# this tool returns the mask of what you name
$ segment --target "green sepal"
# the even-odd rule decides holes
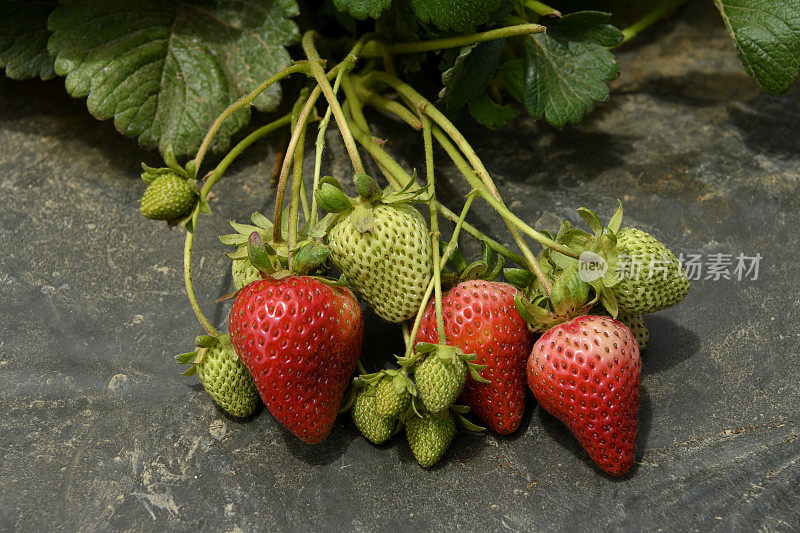
[[[187,370],[181,373],[181,375],[188,377],[195,375],[197,372],[197,366],[195,365],[191,365]]]
[[[447,262],[451,264],[456,271],[456,273],[460,273],[466,271],[468,267],[468,264],[465,257],[458,247],[456,247],[449,257]]]
[[[315,224],[311,229],[308,236],[309,239],[323,239],[327,233],[330,228],[338,218],[336,214],[332,213],[329,213]]]
[[[475,432],[477,433],[485,431],[486,428],[475,424],[470,421],[461,413],[454,410],[452,405],[451,410],[453,412],[453,416],[457,424],[463,429],[470,432]]]
[[[268,219],[265,215],[259,212],[255,212],[251,214],[251,220],[256,226],[269,232],[272,232],[273,227],[272,221]]]
[[[339,213],[352,208],[352,202],[344,193],[341,189],[336,187],[329,182],[325,182],[320,184],[318,189],[314,192],[318,205],[323,209],[329,213]]]
[[[374,215],[372,205],[365,202],[360,202],[355,207],[353,211],[350,215],[350,220],[354,228],[360,233],[372,232],[374,225]]]
[[[195,340],[195,345],[200,348],[205,348],[210,347],[215,345],[218,341],[217,337],[209,335],[198,335]]]
[[[353,179],[357,191],[360,197],[368,201],[373,202],[381,198],[383,192],[375,179],[363,172],[355,174]]]
[[[595,234],[601,233],[603,228],[599,218],[596,213],[589,209],[584,207],[577,208],[577,210],[580,215]]]
[[[196,178],[197,171],[196,164],[194,159],[190,159],[186,164],[184,167],[186,173],[189,178]]]
[[[575,267],[569,267],[557,276],[553,283],[551,295],[551,300],[554,312],[560,317],[571,318],[573,314],[584,306],[588,300],[589,286],[585,281],[581,280]]]
[[[264,243],[257,231],[253,231],[250,235],[247,246],[248,254],[248,258],[253,266],[260,270],[270,273],[279,269],[274,260],[274,251]]]
[[[299,274],[308,274],[323,264],[330,254],[330,247],[317,241],[309,241],[300,247],[295,253],[292,260],[292,270]]]
[[[503,273],[508,283],[517,288],[523,290],[527,288],[535,278],[535,275],[531,272],[525,269],[515,268],[504,268]]]
[[[170,144],[165,148],[164,155],[164,161],[167,166],[172,170],[178,174],[184,177],[189,177],[186,169],[177,162],[172,145]]]
[[[195,350],[194,351],[181,354],[175,356],[176,361],[180,364],[189,364],[197,355],[199,351]]]
[[[416,353],[425,354],[433,352],[439,345],[431,343],[424,342],[420,342],[416,344],[415,349]]]
[[[515,307],[525,321],[535,329],[542,325],[551,323],[557,320],[557,316],[549,310],[542,307],[537,304],[545,301],[544,298],[538,298],[535,302],[531,302],[519,295],[515,295]]]
[[[352,408],[355,403],[356,396],[362,385],[356,382],[357,378],[354,378],[353,382],[346,392],[345,396],[342,401],[339,409],[338,414],[342,414],[347,412]]]
[[[600,302],[607,311],[612,318],[616,318],[619,313],[617,299],[613,292],[610,288],[606,287],[602,287],[600,294]]]
[[[607,228],[615,234],[619,232],[621,225],[623,214],[623,205],[621,201],[617,199],[619,206],[618,208],[608,223]]]

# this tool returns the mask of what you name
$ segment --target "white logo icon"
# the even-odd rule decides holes
[[[596,253],[589,251],[584,251],[579,255],[578,270],[579,278],[583,281],[589,283],[603,277],[608,269],[608,265],[605,259]]]

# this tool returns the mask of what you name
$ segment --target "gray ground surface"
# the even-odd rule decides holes
[[[586,204],[608,217],[621,197],[630,223],[654,233],[676,251],[686,254],[762,254],[758,280],[699,280],[682,306],[647,317],[653,338],[644,365],[637,461],[631,473],[619,481],[603,476],[562,426],[540,409],[530,409],[521,431],[510,438],[460,435],[440,465],[429,471],[419,469],[401,437],[381,448],[368,445],[344,419],[321,447],[302,446],[264,411],[244,423],[224,416],[192,379],[180,376],[172,355],[186,351],[199,330],[184,296],[181,275],[182,234],[139,217],[137,201],[145,185],[137,178],[139,161],[157,164],[157,158],[88,116],[84,102],[68,98],[62,84],[0,81],[0,427],[0,530],[191,530],[316,529],[393,530],[397,528],[519,530],[541,529],[800,530],[800,387],[797,213],[800,201],[800,92],[769,99],[745,74],[712,9],[691,8],[620,54],[624,74],[613,85],[613,97],[580,125],[559,131],[525,120],[500,133],[468,131],[505,197],[523,218],[553,230],[564,216],[577,222],[574,208]],[[195,263],[199,297],[218,325],[228,310],[212,301],[231,287],[223,248],[216,239],[230,219],[243,219],[272,200],[263,186],[274,160],[265,144],[237,164],[212,203],[215,215],[202,221]],[[421,164],[419,140],[384,120],[379,130],[395,154],[412,164]],[[399,333],[372,319],[366,325],[371,365],[398,347]],[[477,224],[501,236],[498,220],[482,210]],[[464,190],[451,167],[438,168],[453,180],[440,193]],[[344,172],[346,160],[334,149],[332,164]]]

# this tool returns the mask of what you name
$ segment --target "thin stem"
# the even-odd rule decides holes
[[[231,163],[248,147],[261,138],[289,124],[291,119],[291,114],[288,114],[254,131],[238,143],[228,153],[206,179],[201,190],[201,195],[205,198],[216,183],[220,180]],[[192,279],[191,260],[194,238],[194,233],[197,229],[197,222],[199,215],[199,208],[193,212],[191,223],[193,227],[193,232],[186,231],[184,254],[184,280],[188,299],[197,318],[206,331],[213,336],[218,336],[217,331],[203,313],[197,301]]]
[[[192,308],[197,318],[209,335],[218,336],[219,334],[202,312],[197,301],[191,278],[192,274],[191,267],[191,255],[193,246],[194,236],[193,232],[187,231],[184,250],[184,278],[187,294]]]
[[[305,61],[300,61],[289,67],[282,70],[263,82],[250,93],[232,104],[216,119],[207,133],[194,159],[196,172],[198,172],[202,163],[204,157],[209,148],[214,136],[221,126],[223,122],[235,112],[252,104],[256,97],[276,82],[295,73],[300,72],[309,73],[309,63]]]
[[[204,198],[211,189],[223,176],[229,165],[247,148],[255,142],[265,136],[273,132],[290,124],[291,120],[291,112],[272,122],[261,127],[249,134],[230,150],[204,182],[201,191]]]
[[[400,190],[413,181],[412,177],[403,170],[401,166],[376,143],[369,134],[351,122],[350,128],[359,144],[365,148],[375,160],[378,165],[385,173],[387,179],[395,189]],[[468,223],[464,222],[463,227],[466,232],[474,238],[482,242],[486,242],[494,251],[521,266],[526,265],[526,261],[523,257],[489,237]],[[437,209],[444,217],[453,222],[458,221],[458,216],[444,205],[437,203]]]
[[[434,135],[459,169],[465,176],[470,184],[477,190],[481,191],[481,196],[485,198],[490,205],[502,216],[509,219],[525,233],[541,244],[570,257],[578,258],[577,252],[561,244],[532,228],[509,210],[502,202],[482,188],[480,188],[480,182],[474,172],[460,155],[455,147],[440,130],[435,128]]]
[[[378,110],[395,115],[418,131],[422,128],[422,124],[418,116],[413,114],[407,107],[395,101],[390,100],[381,96],[375,92],[367,89],[362,85],[357,85],[356,89],[360,98],[367,104]]]
[[[293,133],[286,151],[277,188],[274,214],[273,221],[273,241],[276,243],[282,242],[283,238],[281,230],[281,221],[285,191],[289,168],[294,157],[295,151],[299,142],[301,137],[305,138],[303,134],[306,127],[306,123],[315,104],[321,93],[318,85],[311,93],[298,117]]]
[[[361,56],[366,57],[382,57],[386,54],[391,55],[418,53],[451,48],[456,48],[493,40],[545,32],[546,28],[537,24],[528,23],[509,26],[468,35],[430,40],[426,41],[406,42],[390,44],[382,44],[377,41],[372,41],[365,46]]]
[[[513,220],[503,213],[512,214],[496,195],[490,193],[479,180],[472,178],[474,172],[463,159],[457,149],[438,128],[434,133],[439,143],[445,150],[462,173],[476,190],[481,191],[484,198],[491,198],[495,203],[489,202],[494,207],[498,205],[503,207],[505,211],[498,211],[515,240],[525,256],[525,261],[534,274],[540,282],[548,297],[551,292],[551,283],[520,234],[518,227],[514,225],[514,220],[519,220],[515,215]]]
[[[458,217],[455,227],[450,240],[441,258],[441,264],[445,263],[456,249],[460,232],[462,228],[466,229],[465,218],[476,196],[475,194],[469,194],[461,213]],[[435,286],[434,279],[430,279],[426,291],[415,319],[409,337],[412,341],[406,344],[405,358],[410,357],[413,350],[413,341],[416,337],[425,311]]]
[[[292,187],[290,195],[289,212],[289,222],[287,244],[287,258],[291,270],[293,255],[293,251],[297,243],[297,237],[301,188],[303,181],[303,165],[304,149],[307,125],[307,123],[303,125],[300,135],[300,139],[295,150],[293,170]]]
[[[671,11],[677,8],[688,0],[669,0],[652,11],[639,20],[628,27],[622,30],[623,38],[620,45],[628,41],[634,37],[639,33],[657,22]]]
[[[432,250],[435,306],[435,312],[439,344],[447,344],[443,317],[441,279],[441,267],[440,260],[438,218],[436,206],[434,169],[430,119],[423,117],[422,121],[426,168],[427,186],[429,197],[431,238]]]
[[[475,170],[484,187],[502,204],[502,200],[489,174],[478,157],[461,132],[437,109],[421,95],[410,86],[397,78],[384,73],[375,71],[365,76],[365,83],[370,79],[390,86],[413,103],[417,109],[428,116],[453,140]],[[539,280],[548,296],[550,292],[551,285],[517,227],[504,217],[503,219],[514,240],[522,252],[528,265]]]
[[[525,7],[534,13],[540,16],[550,16],[561,17],[562,15],[559,11],[543,3],[536,0],[525,0]]]
[[[310,67],[311,73],[316,80],[331,108],[351,160],[355,174],[363,173],[364,169],[354,140],[349,130],[340,105],[328,80],[325,75],[324,69],[318,64],[319,55],[313,43],[315,34],[315,31],[309,31],[302,37],[302,45],[307,57],[311,60]],[[349,62],[351,69],[358,51],[356,51],[347,57],[344,62]]]

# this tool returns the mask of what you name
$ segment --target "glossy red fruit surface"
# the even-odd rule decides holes
[[[306,276],[290,276],[280,279],[263,279],[252,282],[241,290],[234,303],[229,318],[229,333],[237,354],[251,372],[263,402],[276,419],[305,443],[318,443],[325,439],[330,431],[360,354],[363,335],[361,310],[350,289],[332,287],[314,278]]]

